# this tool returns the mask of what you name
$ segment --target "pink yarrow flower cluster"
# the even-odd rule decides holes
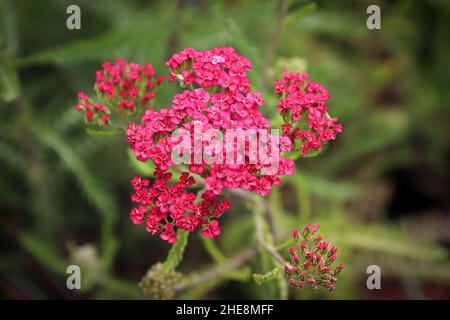
[[[224,190],[240,188],[266,197],[273,186],[281,184],[281,177],[294,174],[294,161],[283,155],[294,150],[297,138],[301,141],[301,151],[304,155],[310,150],[320,148],[321,144],[334,138],[343,129],[326,112],[325,101],[329,98],[326,90],[318,84],[306,81],[306,75],[286,73],[281,81],[275,83],[276,91],[281,97],[278,108],[286,122],[281,136],[270,131],[270,121],[260,112],[264,102],[261,93],[252,91],[247,72],[251,71],[251,62],[230,47],[199,51],[189,48],[173,55],[166,63],[170,70],[169,82],[177,81],[185,90],[174,95],[170,107],[152,109],[156,91],[163,80],[163,76],[155,77],[153,66],[149,64],[142,65],[118,59],[114,63],[105,62],[97,73],[95,87],[104,104],[94,104],[84,93],[80,93],[77,108],[85,117],[85,121],[90,124],[109,125],[112,111],[116,112],[124,119],[136,112],[140,117],[140,122],[131,122],[126,130],[126,139],[138,160],[144,162],[151,160],[156,168],[152,181],[138,176],[131,182],[135,191],[131,200],[138,205],[129,214],[134,224],[145,224],[151,234],[171,243],[175,242],[178,229],[192,232],[199,228],[204,236],[213,238],[221,234],[218,219],[231,205],[226,199],[221,202],[217,200]],[[194,187],[205,187],[205,192],[199,197],[187,190]],[[306,130],[294,124],[308,118]],[[178,182],[171,174],[175,171],[182,172]],[[181,165],[176,161],[176,157],[189,160]],[[257,141],[250,139],[248,135],[257,135]],[[113,105],[118,107],[111,110],[104,105]],[[227,139],[231,131],[232,139]]]
[[[230,204],[226,199],[219,203],[211,192],[206,191],[201,195],[201,199],[197,200],[195,194],[184,189],[195,184],[195,180],[186,172],[181,174],[179,181],[170,185],[172,174],[168,172],[158,171],[154,173],[156,179],[150,186],[150,180],[138,176],[133,179],[132,184],[135,192],[132,196],[132,201],[138,203],[139,206],[131,210],[130,217],[134,224],[141,224],[145,221],[146,229],[153,235],[159,234],[162,239],[170,243],[176,242],[176,229],[192,232],[196,229],[201,227],[201,233],[206,237],[213,238],[220,234],[220,227],[216,219],[220,217],[224,211],[230,208]]]
[[[108,101],[117,105],[119,110],[126,110],[133,111],[137,108],[148,107],[154,96],[154,91],[158,85],[164,81],[164,76],[161,75],[155,78],[155,71],[152,65],[147,63],[142,65],[133,62],[129,62],[117,58],[114,64],[108,61],[102,64],[102,69],[96,72],[96,79],[95,86],[100,96]]]
[[[330,292],[335,290],[336,277],[340,274],[344,267],[341,263],[335,268],[332,266],[336,259],[337,248],[329,242],[322,239],[322,236],[316,234],[320,226],[307,224],[301,233],[297,230],[293,230],[293,238],[297,246],[289,248],[290,265],[284,266],[285,275],[291,287],[302,288],[307,286],[314,291],[318,291],[320,285]]]
[[[192,160],[202,151],[215,159],[206,163],[204,156],[198,161],[191,161],[185,171],[203,176],[208,196],[214,197],[220,195],[225,188],[240,188],[266,196],[272,187],[281,183],[280,176],[293,174],[294,164],[291,159],[279,157],[280,151],[290,151],[290,139],[282,137],[281,150],[277,145],[271,148],[276,137],[269,135],[270,123],[262,114],[259,108],[264,102],[260,93],[251,91],[246,71],[251,69],[251,62],[239,55],[231,48],[216,48],[208,51],[198,51],[188,49],[176,54],[166,63],[171,69],[170,81],[178,80],[184,85],[190,85],[191,89],[175,95],[170,108],[163,108],[158,111],[148,109],[144,112],[140,124],[131,123],[126,132],[127,139],[137,159],[144,162],[151,159],[159,171],[166,172],[175,165],[171,153],[176,152],[180,156],[188,155]],[[233,160],[241,154],[248,161],[252,149],[250,145],[245,145],[244,150],[237,150],[238,138],[228,149],[224,142],[215,140],[215,136],[200,135],[200,150],[196,150],[197,143],[189,138],[198,125],[201,131],[215,130],[222,133],[229,129],[262,131],[267,142],[267,150],[277,155],[276,160],[280,162],[271,174],[261,174],[261,169],[265,166],[270,167],[270,160],[253,163],[246,161],[226,163],[226,152],[231,149],[233,153]],[[203,231],[203,235],[216,236],[220,231],[211,229],[218,222],[210,223],[210,232]],[[185,214],[190,216],[192,211],[188,206],[183,206]],[[178,226],[174,217],[169,216],[170,220]],[[213,87],[213,94],[205,89]],[[173,135],[176,130],[178,138]],[[220,150],[217,144],[222,144]]]
[[[308,73],[293,73],[285,71],[281,80],[275,82],[275,93],[280,96],[280,101],[277,108],[286,123],[281,127],[284,135],[290,138],[294,145],[300,144],[300,151],[303,156],[307,156],[310,151],[319,151],[324,144],[331,140],[335,140],[337,134],[342,132],[343,128],[341,124],[337,124],[338,118],[328,116],[326,102],[330,96],[328,92],[322,85],[312,81],[308,81]]]
[[[155,77],[155,70],[151,64],[144,64],[142,65],[120,59],[116,59],[115,64],[107,61],[102,64],[102,68],[96,72],[95,88],[99,96],[106,105],[113,105],[117,106],[117,112],[122,116],[132,115],[136,110],[142,112],[144,108],[151,107],[155,97],[155,92],[163,81],[165,77],[162,75]],[[98,124],[101,128],[110,124],[110,120],[111,110],[103,104],[94,104],[82,91],[78,94],[80,102],[76,105],[76,109],[85,116],[85,122],[88,124]]]
[[[191,48],[187,48],[180,52],[173,55],[165,64],[171,68],[169,81],[178,80],[184,87],[194,83],[204,88],[216,86],[226,89],[228,92],[237,94],[239,92],[246,93],[250,92],[250,82],[247,76],[246,72],[251,70],[252,65],[250,61],[244,57],[237,54],[234,48],[228,47],[223,48],[214,48],[210,50],[198,51]],[[261,99],[259,94],[259,100]]]

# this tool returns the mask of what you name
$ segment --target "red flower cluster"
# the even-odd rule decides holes
[[[118,109],[119,114],[126,115],[132,114],[137,109],[141,112],[145,107],[150,107],[155,95],[155,91],[160,84],[164,81],[164,76],[160,75],[154,79],[155,72],[152,64],[143,64],[142,66],[136,63],[128,62],[121,59],[116,59],[115,65],[108,61],[102,64],[102,69],[96,72],[96,77],[95,88],[100,98],[108,105],[116,105]],[[78,93],[79,101],[75,108],[85,116],[85,122],[88,124],[98,124],[101,128],[110,124],[110,120],[111,110],[102,104],[95,104],[82,92]]]
[[[336,259],[337,248],[331,245],[328,241],[324,241],[320,235],[316,235],[320,225],[314,225],[312,228],[311,225],[307,224],[301,234],[298,230],[293,230],[293,235],[294,241],[300,246],[297,248],[292,246],[289,250],[290,260],[291,265],[285,265],[284,270],[290,286],[299,288],[303,288],[306,284],[314,291],[319,291],[319,286],[323,286],[326,290],[331,292],[335,289],[336,277],[342,270],[344,266],[340,264],[333,270],[332,265]]]
[[[86,95],[82,92],[78,92],[78,102],[76,106],[77,111],[84,115],[84,120],[86,124],[94,124],[98,125],[102,127],[109,125],[110,121],[110,116],[111,112],[109,108],[108,108],[102,104],[93,103],[91,99]]]
[[[201,200],[197,201],[195,193],[189,193],[184,189],[195,184],[195,180],[187,173],[182,173],[179,181],[169,186],[169,184],[172,174],[167,172],[155,171],[155,175],[156,179],[150,187],[149,179],[144,179],[138,176],[131,181],[135,192],[132,196],[132,201],[140,204],[130,212],[130,217],[134,224],[142,224],[145,219],[146,223],[146,229],[154,235],[159,234],[162,239],[171,243],[176,242],[176,236],[175,229],[185,230],[192,233],[197,227],[202,227],[202,234],[206,237],[213,238],[220,234],[220,227],[217,220],[213,220],[220,217],[224,211],[230,208],[230,203],[225,199],[219,204],[212,193],[207,191],[202,194]]]
[[[250,91],[248,78],[246,72],[251,66],[248,60],[236,54],[233,48],[217,48],[207,51],[198,51],[187,49],[173,56],[167,63],[171,68],[171,81],[178,79],[185,84],[196,84],[204,87],[186,91],[174,97],[172,107],[157,111],[147,110],[142,117],[142,124],[130,124],[126,134],[138,160],[145,161],[151,158],[159,170],[166,170],[173,166],[171,155],[175,149],[181,157],[186,152],[193,157],[201,151],[192,148],[192,140],[172,139],[168,137],[176,130],[179,136],[189,136],[194,133],[196,123],[200,125],[201,132],[206,132],[211,129],[223,133],[230,128],[238,138],[246,135],[242,130],[266,131],[269,146],[276,138],[267,133],[270,123],[262,114],[259,108],[264,102],[260,93]],[[214,136],[203,135],[200,144],[202,152],[217,159],[208,165],[203,159],[189,166],[189,170],[194,173],[203,175],[206,179],[208,190],[213,190],[215,194],[219,194],[223,187],[234,188],[242,188],[266,195],[272,184],[280,184],[279,176],[293,173],[294,164],[289,158],[281,158],[279,170],[271,175],[262,176],[258,175],[263,163],[267,168],[271,165],[268,158],[256,164],[250,164],[247,160],[242,164],[224,164],[227,150],[233,150],[233,161],[237,158],[239,140],[232,146],[225,146],[223,142],[214,141]],[[277,154],[281,151],[290,151],[290,140],[282,137],[281,149],[267,147],[267,153]],[[216,87],[216,92],[211,94],[203,88]],[[250,157],[250,149],[248,145],[244,153],[246,158]],[[221,155],[216,153],[222,151]]]
[[[307,81],[308,76],[307,72],[302,74],[285,71],[281,80],[274,83],[275,87],[275,93],[280,96],[280,101],[277,107],[286,123],[282,127],[283,134],[289,137],[294,144],[298,138],[301,154],[305,156],[311,151],[319,151],[323,144],[331,140],[335,140],[337,134],[342,132],[343,128],[341,124],[337,124],[338,118],[332,118],[328,115],[326,102],[330,96],[327,90],[321,85],[315,82]]]
[[[163,108],[158,111],[146,110],[141,119],[142,124],[131,123],[126,132],[127,139],[137,159],[144,162],[151,158],[159,172],[165,172],[175,165],[171,156],[174,152],[181,157],[188,157],[189,163],[188,170],[205,178],[208,199],[220,194],[224,188],[241,188],[264,195],[268,194],[273,184],[281,184],[280,175],[293,175],[294,165],[292,159],[280,157],[280,151],[290,151],[291,143],[287,137],[281,137],[280,148],[276,143],[278,138],[268,133],[270,123],[262,114],[259,108],[264,102],[260,93],[250,91],[250,83],[245,72],[251,68],[250,62],[237,54],[232,48],[216,48],[208,51],[198,51],[187,49],[173,56],[167,63],[171,68],[170,82],[177,78],[183,85],[198,86],[202,87],[184,91],[174,96],[171,108]],[[269,156],[253,163],[248,159],[257,157],[249,142],[242,145],[240,139],[245,139],[245,131],[254,130],[266,143],[264,147],[266,152],[258,153],[274,155],[273,159]],[[217,140],[215,134],[205,134],[208,130],[227,135],[232,130],[236,137],[230,145],[221,140]],[[215,236],[220,232],[217,222],[213,222],[203,234],[209,236]],[[182,205],[183,212],[191,217],[192,208]],[[227,163],[226,159],[231,149],[232,162]],[[214,86],[214,93],[209,93],[206,89]],[[179,221],[169,209],[173,221]],[[197,128],[202,133],[195,136]],[[261,169],[266,169],[266,174],[261,174]],[[169,227],[168,233],[173,233],[173,228]],[[274,170],[272,160],[277,162]],[[156,220],[149,222],[153,226]]]
[[[144,107],[148,106],[150,101],[154,98],[154,90],[156,86],[162,83],[164,76],[159,76],[154,80],[155,70],[151,64],[143,64],[142,66],[136,63],[125,61],[121,59],[116,59],[115,65],[108,61],[102,64],[102,69],[96,72],[96,81],[95,86],[100,96],[108,101],[117,105],[119,110],[128,110],[133,111],[138,107]]]
[[[155,72],[151,64],[142,65],[117,59],[115,63],[105,62],[97,73],[95,86],[99,96],[108,105],[116,105],[118,114],[125,119],[135,111],[141,116],[140,123],[131,122],[126,130],[126,138],[139,161],[145,162],[151,159],[156,167],[156,180],[150,187],[150,181],[139,177],[133,180],[134,193],[131,200],[140,205],[131,211],[130,217],[135,224],[141,224],[146,220],[147,230],[154,235],[158,234],[166,241],[175,242],[177,229],[189,231],[201,227],[203,236],[214,237],[221,233],[217,219],[230,205],[227,200],[219,204],[215,198],[225,189],[241,188],[264,196],[268,195],[273,185],[280,185],[282,175],[292,175],[295,169],[293,160],[281,156],[282,152],[290,152],[298,137],[302,143],[301,152],[306,155],[310,149],[319,149],[322,143],[335,138],[336,133],[342,131],[342,127],[327,115],[325,102],[329,95],[322,86],[313,82],[306,82],[306,75],[286,73],[281,81],[275,83],[276,92],[282,96],[278,107],[287,123],[283,127],[283,135],[271,134],[269,120],[263,116],[260,108],[264,103],[261,93],[252,91],[247,72],[251,70],[251,62],[235,52],[233,48],[225,47],[202,51],[187,48],[171,57],[166,63],[170,70],[169,82],[178,81],[186,90],[174,96],[170,107],[155,110],[148,108],[153,104],[155,91],[164,78],[160,76],[155,78]],[[81,92],[77,109],[84,114],[86,123],[104,126],[109,125],[111,111],[103,105],[95,104]],[[186,189],[196,183],[191,174],[198,174],[204,179],[206,191],[199,200]],[[180,163],[187,164],[179,181],[170,186],[170,168],[182,169]],[[293,122],[300,122],[306,118],[308,129],[295,126]],[[175,160],[181,158],[181,163]]]
[[[223,88],[230,93],[249,93],[251,84],[247,77],[246,71],[251,71],[251,62],[247,59],[237,54],[233,48],[229,47],[223,48],[214,48],[210,50],[201,51],[197,51],[191,48],[187,48],[180,52],[173,55],[165,64],[171,68],[170,78],[169,81],[176,79],[186,86],[194,83],[204,88],[216,86]],[[262,103],[260,93],[258,99]]]

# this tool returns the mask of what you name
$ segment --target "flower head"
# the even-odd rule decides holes
[[[321,84],[308,80],[309,75],[306,73],[293,73],[285,71],[282,78],[274,83],[275,87],[275,93],[279,95],[280,99],[277,109],[285,121],[283,132],[286,137],[289,137],[293,145],[300,145],[300,150],[301,155],[306,156],[315,151],[320,151],[323,145],[331,140],[335,140],[337,135],[343,131],[342,125],[337,123],[338,119],[334,117],[330,117],[327,111],[328,108],[326,102],[330,96],[328,92]]]
[[[151,160],[161,175],[177,165],[173,160],[173,154],[191,160],[184,173],[202,175],[209,199],[213,199],[222,194],[223,190],[241,188],[267,197],[273,185],[281,183],[280,177],[284,175],[293,175],[294,165],[292,159],[281,157],[281,152],[290,151],[291,141],[285,137],[280,138],[280,148],[275,145],[279,139],[269,133],[270,123],[263,115],[260,108],[264,103],[261,93],[251,91],[247,72],[251,70],[251,62],[237,54],[233,48],[215,48],[210,50],[198,51],[188,48],[172,56],[166,63],[170,70],[170,82],[177,81],[184,87],[190,88],[174,96],[170,107],[157,110],[147,109],[142,115],[140,123],[131,123],[126,131],[127,139],[137,159],[143,162]],[[216,237],[221,231],[217,220],[203,220],[211,211],[216,218],[231,206],[227,201],[214,208],[198,203],[181,206],[175,200],[156,189],[156,193],[151,202],[150,212],[155,212],[147,224],[147,229],[154,234],[161,232],[161,237],[168,242],[175,241],[176,237],[171,233],[187,224],[191,230],[201,226],[202,234],[207,237]],[[271,154],[262,161],[252,162],[254,155],[247,135],[250,132],[256,132],[263,142],[261,154]],[[172,230],[162,230],[161,222],[166,215],[176,221],[192,216],[188,223],[176,222]],[[211,132],[226,137],[233,133],[233,138],[228,140],[215,140]],[[140,199],[143,192],[137,189],[133,199]],[[269,157],[273,155],[278,162],[273,168]]]
[[[299,148],[302,154],[306,155],[311,151],[320,149],[322,145],[335,137],[342,129],[336,118],[328,117],[326,101],[330,98],[327,90],[318,83],[307,81],[308,75],[285,72],[281,80],[275,83],[275,92],[281,97],[277,107],[285,122],[281,127],[282,137],[270,131],[270,121],[261,113],[264,102],[261,92],[252,91],[248,74],[252,67],[252,63],[229,46],[207,50],[198,50],[187,48],[173,55],[166,63],[170,71],[169,82],[178,82],[185,90],[174,95],[169,106],[153,109],[156,91],[165,77],[156,75],[152,64],[140,64],[119,59],[114,62],[105,61],[96,73],[95,89],[104,104],[96,104],[83,93],[79,93],[79,102],[75,108],[84,115],[86,124],[96,124],[102,127],[110,125],[114,111],[130,124],[125,131],[126,139],[137,160],[144,162],[151,161],[156,168],[154,181],[140,177],[133,178],[134,194],[130,197],[137,207],[132,209],[129,215],[134,224],[143,224],[150,233],[170,243],[177,241],[177,230],[195,231],[199,229],[205,237],[216,237],[222,232],[217,219],[232,205],[226,200],[217,201],[226,189],[241,189],[264,196],[268,195],[273,187],[279,185],[282,177],[295,174],[295,162],[284,154]],[[315,235],[319,225],[302,232],[294,231],[294,239]],[[193,185],[207,189],[201,197],[188,190]],[[183,172],[178,180],[171,176],[173,169]],[[140,120],[129,123],[129,115],[140,115]],[[324,252],[329,247],[322,243],[319,249]],[[187,159],[189,163],[178,162],[178,158]],[[307,248],[301,247],[302,254],[306,254]],[[250,138],[257,137],[259,145]],[[333,261],[335,256],[331,255],[326,258]],[[299,258],[296,252],[292,252],[293,257]]]
[[[319,229],[319,225],[312,226],[307,224],[303,230],[300,237],[300,232],[295,229],[293,233],[294,241],[298,243],[300,240],[300,251],[293,247],[289,248],[290,263],[293,267],[286,265],[284,269],[286,277],[290,286],[300,288],[304,287],[304,281],[306,281],[309,287],[314,291],[318,291],[320,286],[330,292],[335,290],[336,277],[343,269],[343,264],[339,264],[336,268],[332,269],[332,265],[336,259],[336,254],[337,248],[333,246],[328,242],[322,241],[322,236],[315,236]],[[302,267],[301,274],[296,266]],[[294,273],[294,267],[298,271]],[[301,251],[301,255],[296,253]]]
[[[214,194],[208,191],[202,194],[201,199],[197,199],[196,195],[185,190],[190,186],[196,182],[187,171],[181,174],[179,181],[171,183],[172,175],[171,173],[160,171],[155,171],[154,174],[156,178],[152,185],[148,179],[144,179],[140,177],[135,177],[132,182],[135,193],[131,196],[132,201],[138,203],[138,207],[133,209],[130,214],[130,219],[136,224],[142,224],[145,220],[147,230],[154,235],[159,235],[161,239],[173,244],[177,239],[176,234],[177,230],[184,230],[192,233],[196,228],[201,228],[203,236],[214,238],[220,234],[220,228],[218,222],[215,218],[219,217],[223,212],[230,207],[230,203],[226,199],[222,202],[218,202]]]
[[[155,77],[155,70],[151,64],[145,64],[141,65],[136,63],[126,61],[118,58],[114,63],[107,61],[102,64],[102,68],[96,72],[95,89],[104,104],[95,104],[88,96],[81,92],[78,95],[79,101],[75,108],[85,116],[85,122],[88,124],[96,124],[103,128],[111,123],[110,115],[112,110],[105,105],[114,105],[118,108],[114,110],[122,116],[132,115],[138,108],[141,112],[144,108],[152,107],[155,95],[155,91],[164,79],[164,75]]]
[[[154,89],[163,81],[163,77],[159,76],[155,79],[155,70],[151,64],[145,64],[141,65],[137,63],[129,62],[122,59],[116,59],[115,64],[108,61],[102,64],[102,69],[97,72],[95,87],[100,97],[110,102],[117,104],[119,109],[132,111],[139,107],[144,107],[149,106],[151,101],[154,97]]]

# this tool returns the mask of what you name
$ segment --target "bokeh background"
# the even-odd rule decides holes
[[[308,222],[321,224],[321,231],[339,247],[339,258],[346,266],[333,295],[291,292],[289,297],[303,299],[450,299],[450,262],[448,257],[450,240],[449,122],[450,92],[450,27],[450,3],[444,0],[414,1],[309,1],[291,0],[286,7],[283,1],[217,1],[195,0],[161,1],[128,0],[124,1],[50,1],[0,0],[0,213],[0,297],[8,299],[63,299],[144,298],[137,284],[150,266],[165,259],[169,246],[129,221],[131,178],[147,169],[130,161],[124,136],[94,137],[87,134],[80,115],[74,109],[77,91],[83,90],[93,96],[94,74],[102,62],[119,57],[141,63],[150,61],[161,74],[169,72],[163,63],[171,54],[186,47],[207,49],[218,46],[232,46],[254,63],[251,77],[254,88],[264,92],[266,116],[275,116],[276,100],[271,85],[283,68],[309,72],[311,79],[324,84],[331,94],[329,112],[340,118],[346,130],[326,151],[316,158],[296,160],[297,174],[272,193],[269,202],[275,214],[272,221],[277,243],[283,241],[294,226],[300,227]],[[179,271],[188,274],[208,268],[214,261],[214,251],[219,248],[221,257],[231,257],[254,241],[254,221],[249,208],[233,197],[234,207],[222,217],[223,233],[213,244],[203,242],[197,234],[192,236]],[[176,298],[279,298],[277,281],[257,286],[252,279],[252,272],[269,272],[268,260],[258,256],[237,269],[179,293]],[[84,289],[71,291],[66,288],[66,266],[72,263],[82,265]],[[381,267],[383,289],[369,291],[366,286],[366,267],[373,264]],[[368,30],[366,8],[371,4],[380,5],[382,15],[382,30]],[[68,30],[66,9],[72,3],[81,7],[81,30]],[[170,102],[170,97],[177,90],[174,84],[162,90],[160,105]]]

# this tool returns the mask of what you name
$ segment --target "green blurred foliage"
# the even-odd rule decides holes
[[[266,274],[276,266],[265,252],[252,257],[246,265],[228,271],[233,256],[255,241],[253,206],[231,195],[233,208],[223,216],[223,234],[215,241],[191,237],[179,269],[188,278],[213,266],[222,271],[219,276],[181,291],[180,298],[287,298],[393,298],[446,298],[450,297],[449,225],[449,131],[450,72],[447,61],[450,54],[450,4],[445,1],[310,1],[291,0],[271,60],[265,61],[273,30],[279,18],[280,4],[276,1],[212,1],[202,0],[152,1],[135,0],[119,1],[50,1],[2,0],[0,4],[0,198],[2,211],[0,270],[0,292],[4,298],[143,298],[136,284],[152,264],[165,259],[169,247],[129,221],[131,178],[138,174],[149,174],[152,169],[130,159],[123,136],[88,135],[74,107],[77,92],[83,90],[93,96],[94,73],[103,60],[119,58],[152,63],[158,72],[168,74],[163,62],[173,53],[185,47],[206,49],[217,46],[232,46],[254,63],[251,78],[255,89],[264,92],[266,103],[264,112],[276,123],[276,98],[272,93],[272,83],[284,67],[308,72],[313,80],[324,84],[331,94],[329,112],[343,123],[345,132],[317,158],[296,160],[297,172],[269,196],[273,225],[274,245],[285,242],[294,226],[300,228],[306,223],[320,223],[325,236],[340,248],[338,257],[346,266],[333,295],[288,291],[284,281],[272,281],[257,286],[250,276],[254,273]],[[86,264],[91,284],[77,293],[65,289],[65,268],[85,245],[92,249],[99,264]],[[366,268],[372,264],[380,265],[385,289],[370,293],[365,286]],[[367,30],[365,22],[367,5],[380,4],[382,12],[382,30]],[[78,4],[82,11],[82,30],[67,30],[66,9],[69,4]],[[159,105],[166,106],[178,88],[167,83],[160,92]],[[259,86],[264,73],[270,78],[263,88]]]

